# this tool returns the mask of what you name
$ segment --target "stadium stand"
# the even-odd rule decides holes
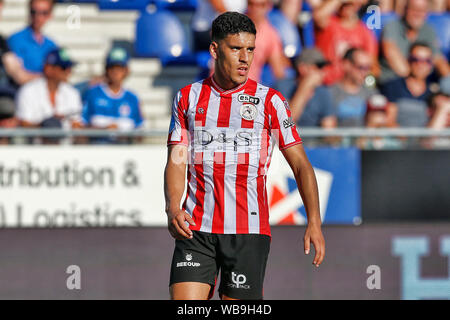
[[[450,60],[450,15],[449,11],[444,13],[434,13],[429,15],[427,19],[427,23],[431,25],[434,29],[439,39],[441,50],[448,60]]]
[[[275,28],[280,36],[283,43],[283,47],[285,55],[289,58],[293,58],[299,55],[301,51],[302,47],[299,33],[297,27],[288,20],[280,11],[275,9],[270,12],[268,16],[270,22]]]
[[[73,70],[70,82],[74,84],[91,79],[91,77],[101,75],[104,69],[104,60],[108,50],[116,43],[126,43],[130,45],[135,41],[136,20],[140,14],[134,10],[100,11],[96,3],[89,3],[84,2],[76,4],[80,7],[81,18],[79,26],[69,18],[73,13],[68,7],[74,3],[57,3],[53,13],[53,17],[45,28],[45,32],[61,46],[67,48],[70,55],[77,63]],[[154,80],[162,73],[162,66],[158,58],[133,58],[130,62],[130,76],[126,81],[125,86],[133,89],[142,101],[142,106],[147,128],[158,129],[166,129],[170,121],[169,108],[172,97],[172,90],[168,85],[154,86]],[[28,18],[27,5],[27,0],[6,0],[2,18],[0,22],[0,28],[4,35],[9,35],[25,26]]]
[[[173,62],[186,62],[190,61],[192,56],[184,29],[181,23],[175,15],[169,11],[164,9],[155,10],[157,9],[142,11],[137,21],[136,28],[136,32],[135,51],[138,56],[145,57],[158,57],[164,65]]]

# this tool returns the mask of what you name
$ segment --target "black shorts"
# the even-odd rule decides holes
[[[193,231],[193,239],[176,240],[171,268],[170,285],[181,282],[199,282],[211,284],[210,298],[212,297],[219,269],[221,274],[219,293],[235,299],[263,299],[263,284],[267,260],[270,248],[271,239],[268,235],[254,234],[215,234]]]

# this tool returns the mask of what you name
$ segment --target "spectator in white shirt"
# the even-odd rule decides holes
[[[81,127],[80,115],[82,108],[82,104],[80,96],[77,90],[67,82],[73,63],[64,49],[57,49],[50,52],[46,58],[42,77],[27,83],[19,91],[17,97],[17,111],[16,115],[19,120],[22,127],[34,128],[38,127],[65,128],[77,128]]]

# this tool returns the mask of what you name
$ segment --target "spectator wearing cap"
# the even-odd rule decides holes
[[[304,49],[296,61],[296,66],[298,74],[297,87],[290,101],[293,120],[301,127],[316,127],[331,128],[336,127],[336,119],[334,111],[332,98],[330,90],[323,84],[324,73],[323,69],[328,63],[321,52],[314,48]]]
[[[408,62],[409,76],[393,80],[387,83],[381,89],[382,92],[394,106],[396,123],[401,126],[406,127],[425,127],[429,121],[428,110],[428,101],[432,94],[427,79],[433,68],[432,63],[433,50],[425,43],[414,43],[410,50]]]
[[[444,55],[440,51],[438,38],[432,27],[426,23],[429,2],[426,0],[408,0],[402,18],[394,20],[387,24],[382,30],[380,60],[381,73],[379,79],[380,86],[384,86],[388,82],[396,78],[400,78],[407,77],[410,72],[410,65],[408,59],[408,54],[413,43],[418,42],[425,43],[432,51],[432,61],[440,76],[446,76],[450,73],[448,63]]]
[[[19,119],[21,126],[26,127],[63,128],[80,127],[80,115],[82,108],[81,98],[77,90],[67,82],[73,63],[65,50],[61,48],[51,51],[47,56],[44,63],[43,76],[27,83],[19,89],[17,96],[17,110],[16,117]]]
[[[385,128],[390,127],[388,113],[389,107],[389,103],[385,96],[379,94],[375,94],[369,98],[367,105],[367,109],[365,118],[366,128]],[[403,143],[402,139],[398,139],[391,137],[360,137],[356,142],[359,147],[365,149],[399,149],[402,147]]]
[[[42,29],[51,17],[53,7],[54,3],[53,0],[30,0],[29,5],[30,22],[28,26],[22,30],[10,36],[8,40],[8,44],[12,51],[22,60],[24,68],[30,72],[37,73],[42,73],[45,58],[49,52],[57,48],[57,45],[49,38],[42,33]]]
[[[334,109],[339,127],[364,127],[367,105],[369,98],[378,92],[374,89],[369,88],[365,86],[365,79],[372,67],[372,60],[370,55],[363,50],[355,48],[350,48],[345,54],[343,58],[343,78],[337,83],[330,87],[334,104]]]
[[[378,45],[375,36],[359,18],[358,13],[364,2],[363,0],[330,0],[324,1],[313,10],[313,17],[315,29],[316,45],[331,63],[325,70],[326,71],[324,82],[327,85],[331,85],[340,80],[343,76],[343,57],[346,51],[351,48],[359,48],[365,51],[371,57],[372,72],[376,75],[378,67],[377,61],[378,53]]]
[[[89,127],[103,129],[117,129],[123,131],[131,130],[142,126],[144,122],[141,113],[138,97],[132,92],[123,87],[123,83],[129,72],[128,64],[129,60],[128,52],[124,48],[116,47],[109,52],[106,59],[105,77],[105,81],[95,86],[88,90],[85,101],[82,114],[82,119],[84,126]],[[108,142],[103,139],[102,142]]]

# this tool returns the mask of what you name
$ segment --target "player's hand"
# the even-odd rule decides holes
[[[305,232],[304,239],[304,248],[305,254],[309,255],[310,249],[310,244],[312,243],[315,249],[315,255],[313,263],[317,268],[321,264],[324,258],[325,254],[325,241],[321,229],[320,225],[308,225],[308,226]]]
[[[189,214],[183,210],[179,209],[175,211],[170,211],[167,213],[168,217],[168,227],[169,231],[173,238],[178,239],[176,240],[192,239],[193,235],[192,231],[189,228],[187,222],[191,225],[195,225],[195,223]]]

